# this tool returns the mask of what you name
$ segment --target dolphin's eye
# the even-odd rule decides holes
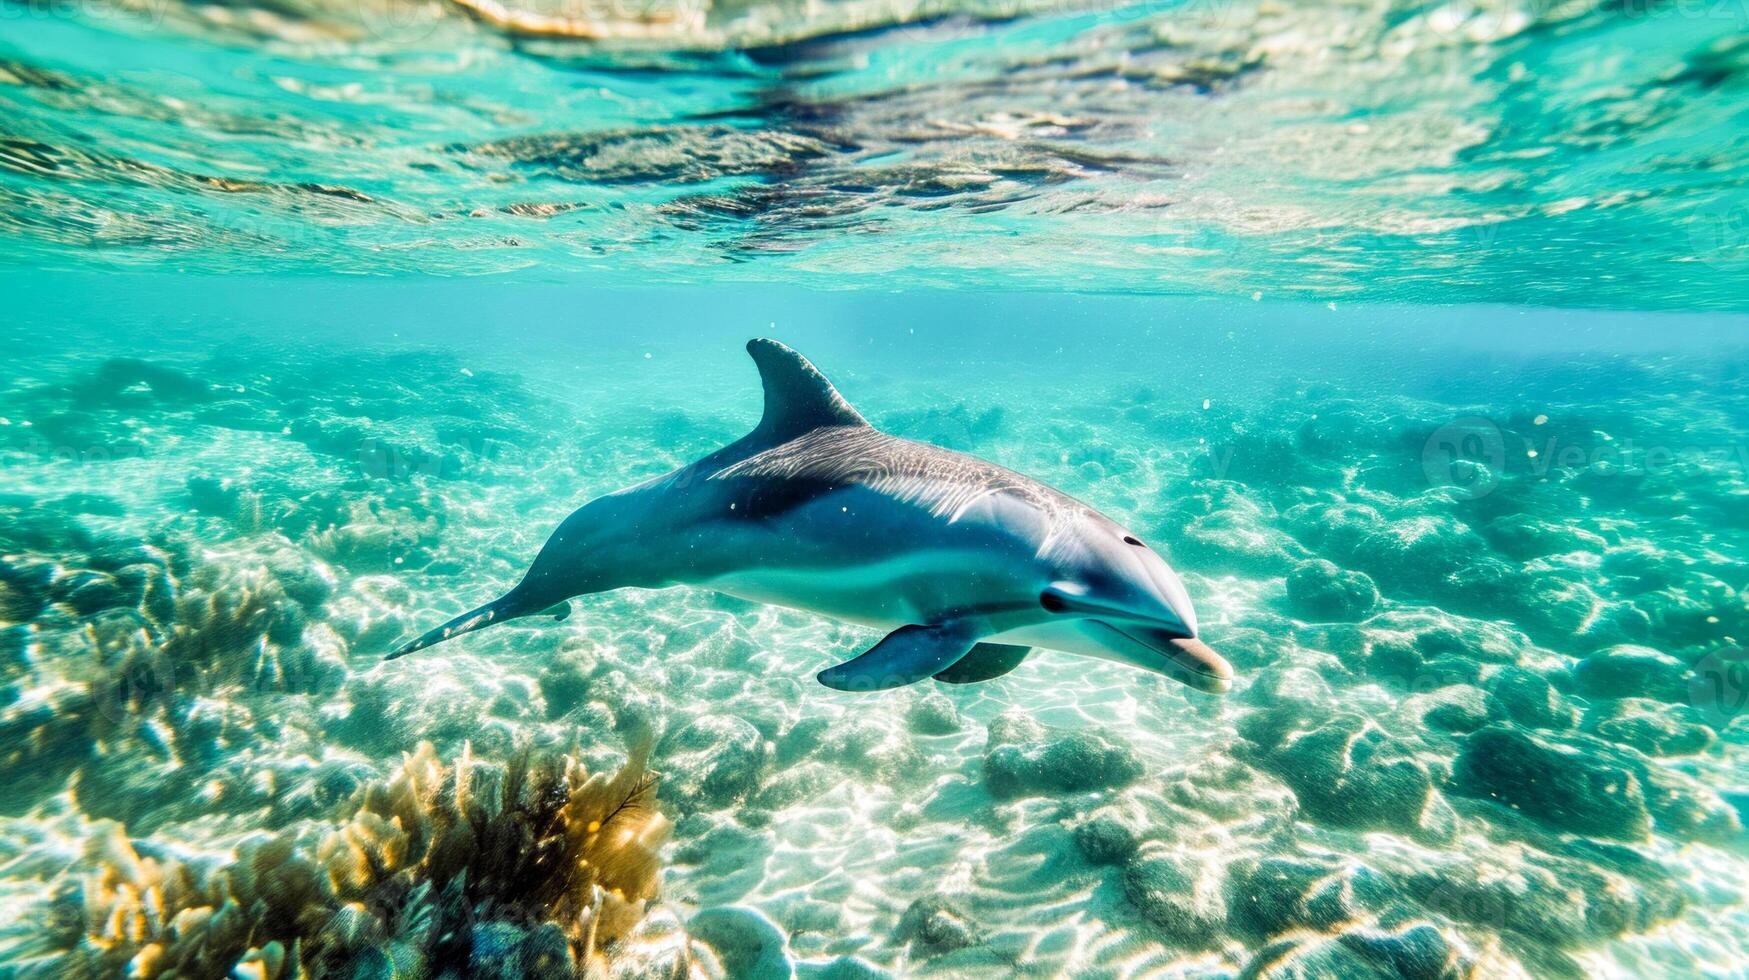
[[[1126,535],[1123,539],[1125,543],[1139,547],[1146,547],[1141,541],[1132,536]]]
[[[1051,591],[1046,591],[1040,594],[1039,600],[1041,607],[1050,612],[1056,613],[1066,610],[1066,603],[1061,596]]]

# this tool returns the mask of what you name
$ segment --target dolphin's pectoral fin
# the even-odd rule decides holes
[[[933,675],[937,681],[953,684],[967,684],[987,681],[1006,674],[1017,668],[1031,652],[1032,647],[990,643],[977,643],[966,656],[947,669]]]
[[[825,686],[841,691],[866,692],[896,688],[914,683],[949,669],[971,651],[977,643],[976,630],[964,622],[952,621],[944,624],[906,626],[894,631],[861,655],[821,672],[817,679]]]

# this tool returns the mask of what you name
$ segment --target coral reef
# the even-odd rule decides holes
[[[34,366],[0,397],[0,444],[20,484],[0,497],[0,918],[33,928],[0,928],[0,974],[319,976],[520,975],[531,969],[648,977],[752,970],[799,977],[1104,972],[1486,976],[1703,971],[1743,954],[1746,736],[1741,641],[1749,632],[1749,560],[1740,471],[1703,462],[1609,468],[1588,461],[1615,445],[1735,444],[1746,418],[1711,366],[1671,359],[1590,364],[1451,360],[1378,392],[1293,382],[1230,400],[1065,368],[1050,411],[1015,402],[999,383],[968,375],[958,398],[921,410],[900,390],[892,427],[946,441],[1042,476],[1142,529],[1188,578],[1207,640],[1240,668],[1234,693],[1209,699],[1142,672],[1041,651],[1002,679],[859,698],[818,689],[811,673],[868,645],[867,630],[692,590],[591,596],[567,621],[525,620],[382,667],[377,657],[424,622],[508,585],[568,506],[737,435],[738,420],[683,404],[650,415],[607,368],[576,367],[581,410],[453,356],[269,350],[242,356],[89,360]],[[578,729],[644,744],[675,819],[659,906],[647,905],[661,825],[645,786],[606,744],[572,745]],[[1428,442],[1494,434],[1515,450],[1528,439],[1543,461],[1511,453],[1474,484]],[[639,799],[631,852],[589,835],[593,799]],[[71,464],[31,440],[42,432],[112,450]]]
[[[600,976],[658,893],[659,849],[669,825],[655,806],[655,778],[636,755],[612,775],[589,772],[575,756],[525,750],[501,766],[474,760],[467,749],[445,766],[428,741],[409,754],[391,778],[363,787],[344,822],[325,828],[305,826],[244,839],[230,861],[143,854],[116,822],[98,824],[79,861],[62,876],[48,915],[54,926],[22,976],[244,976],[266,980],[299,976],[429,976],[464,963],[470,976]]]

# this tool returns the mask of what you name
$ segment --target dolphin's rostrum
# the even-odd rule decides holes
[[[1204,692],[1225,692],[1233,674],[1228,663],[1198,639],[1196,617],[1182,582],[1162,558],[1132,534],[1090,507],[1029,478],[970,456],[889,435],[871,426],[804,357],[780,343],[758,338],[747,345],[764,383],[764,416],[744,438],[666,476],[598,498],[571,514],[552,535],[521,582],[504,596],[458,617],[389,655],[391,660],[489,625],[560,608],[571,597],[628,587],[657,588],[686,583],[891,631],[868,651],[817,675],[825,686],[850,692],[889,689],[931,677],[954,684],[989,680],[1016,668],[1034,647],[1104,658],[1170,676]]]

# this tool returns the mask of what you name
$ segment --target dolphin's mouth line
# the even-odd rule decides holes
[[[1223,673],[1210,662],[1197,656],[1198,652],[1213,655],[1213,650],[1194,637],[1174,636],[1165,647],[1138,636],[1122,627],[1106,622],[1108,626],[1129,640],[1170,658],[1186,668],[1211,677],[1220,677]],[[1181,644],[1193,644],[1196,649],[1186,648]]]
[[[1204,642],[1194,636],[1170,635],[1165,646],[1139,637],[1133,632],[1111,623],[1102,621],[1107,628],[1145,649],[1155,651],[1165,658],[1172,669],[1179,672],[1178,678],[1191,686],[1210,693],[1223,693],[1229,689],[1234,674],[1229,663]],[[1175,632],[1160,628],[1163,633]]]

